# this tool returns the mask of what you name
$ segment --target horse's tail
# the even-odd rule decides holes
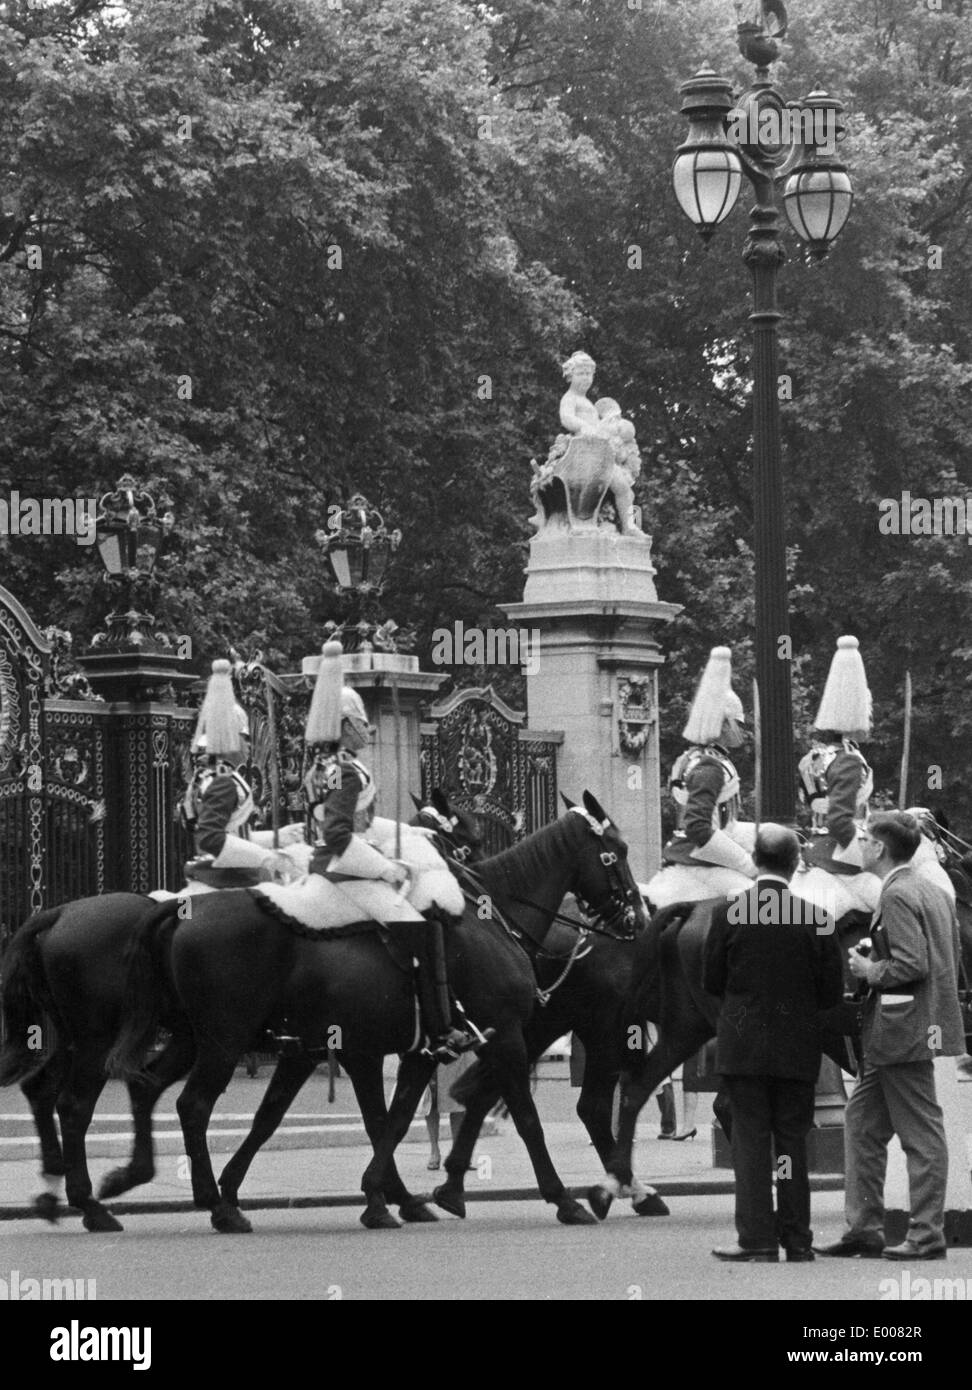
[[[152,906],[136,925],[126,951],[127,967],[124,1014],[120,1031],[105,1061],[109,1075],[125,1079],[143,1072],[146,1054],[157,1036],[166,999],[163,944],[172,933],[164,930],[177,924],[180,900],[176,898]]]
[[[22,1080],[40,1064],[43,1056],[34,1041],[41,1035],[32,1031],[41,1027],[43,1014],[54,1012],[39,951],[40,937],[56,923],[62,911],[61,906],[35,914],[14,933],[3,956],[2,967],[3,984],[0,993],[6,1026],[7,1037],[0,1053],[0,1086],[10,1085]]]
[[[686,920],[694,907],[693,903],[675,903],[653,914],[646,931],[637,939],[631,977],[623,1008],[623,1023],[627,1037],[636,1036],[629,1031],[638,1028],[640,1037],[646,1021],[660,1022],[662,1002],[664,958],[677,937],[680,923]]]

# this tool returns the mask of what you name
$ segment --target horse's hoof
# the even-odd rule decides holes
[[[399,1206],[399,1211],[403,1221],[410,1224],[431,1223],[437,1222],[438,1218],[424,1200],[416,1199],[411,1202]]]
[[[439,1171],[441,1167],[441,1157],[429,1159],[426,1166],[428,1171]]]
[[[222,1203],[211,1211],[211,1224],[216,1231],[223,1234],[243,1234],[252,1233],[252,1225],[242,1213],[239,1208],[228,1203]]]
[[[119,1232],[124,1229],[120,1221],[103,1208],[96,1204],[83,1212],[83,1225],[86,1230],[99,1233],[114,1232]]]
[[[462,1193],[443,1185],[435,1189],[433,1193],[433,1199],[438,1207],[463,1220],[466,1215],[466,1205]]]
[[[36,1197],[33,1204],[36,1215],[52,1224],[58,1224],[60,1213],[60,1204],[57,1195],[51,1192],[43,1192]]]
[[[574,1226],[583,1225],[596,1225],[597,1221],[580,1203],[573,1198],[564,1198],[558,1204],[556,1216],[562,1224]]]
[[[402,1224],[386,1207],[367,1208],[359,1218],[362,1225],[367,1229],[399,1229]]]
[[[592,1186],[587,1193],[587,1200],[597,1220],[602,1221],[606,1218],[613,1201],[613,1196],[604,1186]]]
[[[653,1193],[633,1204],[633,1209],[638,1216],[646,1217],[657,1216],[670,1216],[670,1209],[657,1193]]]

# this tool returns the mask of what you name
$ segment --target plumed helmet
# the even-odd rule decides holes
[[[726,646],[712,648],[708,662],[700,680],[682,737],[691,744],[703,745],[719,740],[726,720],[731,719],[740,722],[743,718],[742,702],[731,688],[731,651]]]
[[[848,635],[839,637],[814,725],[815,730],[833,731],[854,739],[868,739],[872,729],[872,700],[857,637]]]
[[[340,742],[342,721],[346,718],[354,718],[368,725],[368,717],[361,697],[353,688],[344,684],[343,649],[338,641],[329,641],[324,645],[305,730],[305,741],[309,746]]]
[[[212,672],[199,716],[193,742],[193,749],[214,756],[233,758],[242,756],[244,738],[248,737],[249,723],[246,713],[236,702],[232,686],[230,661],[218,658],[212,665]]]

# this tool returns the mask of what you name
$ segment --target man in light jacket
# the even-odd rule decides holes
[[[863,1067],[845,1114],[846,1160],[845,1217],[848,1226],[839,1242],[817,1248],[819,1253],[842,1256],[879,1255],[895,1260],[941,1259],[946,1257],[944,1217],[948,1162],[942,1111],[936,1099],[934,1056],[959,1056],[965,1051],[958,991],[959,932],[954,906],[944,892],[917,872],[911,862],[921,838],[916,820],[904,812],[872,816],[863,846],[864,867],[882,878],[881,900],[872,925],[872,954],[860,946],[850,950],[850,971],[869,986],[862,1027]],[[907,1237],[901,1245],[884,1249],[884,1190],[888,1141],[897,1133],[907,1160],[911,1214]]]

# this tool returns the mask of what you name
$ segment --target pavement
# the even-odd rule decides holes
[[[348,1081],[339,1077],[333,1103],[329,1102],[327,1072],[319,1068],[305,1086],[282,1125],[254,1161],[241,1191],[241,1206],[266,1209],[317,1206],[361,1206],[361,1176],[371,1155]],[[658,1140],[658,1108],[653,1100],[645,1109],[638,1133],[635,1168],[640,1178],[666,1196],[731,1194],[732,1173],[713,1166],[710,1096],[699,1096],[698,1137],[682,1143]],[[574,1110],[579,1092],[569,1085],[566,1061],[541,1063],[536,1099],[551,1155],[566,1186],[583,1191],[599,1179],[602,1169]],[[0,1093],[0,1220],[31,1217],[33,1199],[40,1190],[38,1147],[31,1117],[18,1087]],[[155,1122],[157,1171],[155,1179],[108,1205],[115,1214],[192,1211],[188,1163],[174,1106],[175,1087],[162,1098]],[[480,1138],[467,1182],[468,1201],[499,1201],[536,1198],[535,1178],[525,1149],[509,1119],[500,1122],[498,1134]],[[107,1084],[89,1132],[89,1166],[95,1191],[103,1174],[128,1154],[132,1138],[127,1093],[119,1083]],[[210,1152],[215,1156],[233,1153],[244,1137],[271,1073],[265,1066],[254,1080],[239,1071],[217,1104],[210,1130]],[[413,1191],[427,1192],[445,1176],[428,1169],[429,1145],[425,1120],[416,1120],[396,1159],[405,1182]],[[840,1174],[814,1177],[815,1191],[833,1191],[844,1185]],[[439,1141],[443,1158],[449,1151],[448,1121],[442,1119]],[[394,1058],[385,1069],[389,1095],[394,1077]]]

